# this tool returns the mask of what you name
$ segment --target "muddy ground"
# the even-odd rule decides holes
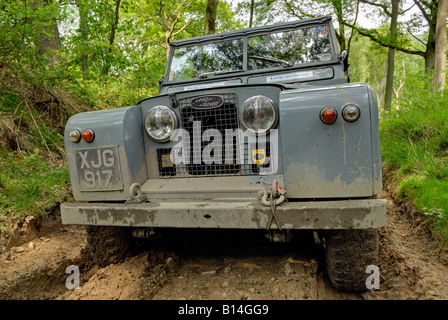
[[[410,206],[394,203],[386,192],[380,195],[388,200],[387,225],[380,231],[380,289],[358,294],[339,292],[333,289],[324,271],[322,249],[315,244],[312,232],[295,232],[290,243],[270,243],[261,231],[203,230],[166,230],[160,233],[160,238],[139,241],[135,255],[122,263],[100,268],[92,262],[86,240],[84,227],[62,225],[58,209],[41,221],[31,218],[19,223],[10,233],[0,235],[0,300],[16,299],[85,300],[142,300],[305,300],[364,299],[371,300],[448,299],[448,253],[440,250],[436,240],[427,232],[422,219]],[[80,272],[80,288],[68,290],[65,282],[71,274],[66,272],[67,266],[77,266]]]

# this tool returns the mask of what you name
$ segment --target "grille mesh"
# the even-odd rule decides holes
[[[226,130],[233,132],[240,127],[239,122],[236,94],[228,94],[220,94],[224,101],[220,107],[208,109],[196,109],[191,106],[191,99],[196,98],[179,99],[180,121],[182,129],[186,130],[190,138],[189,145],[184,145],[182,151],[173,149],[173,153],[181,156],[184,151],[189,156],[186,163],[170,164],[167,158],[171,151],[170,149],[157,149],[159,172],[160,177],[212,176],[225,175],[249,175],[258,174],[260,166],[248,160],[250,158],[251,149],[258,149],[258,145],[249,146],[242,140],[243,145],[238,145],[238,139],[234,136],[231,143],[225,141]],[[266,156],[270,157],[269,142],[266,146]],[[210,133],[210,139],[204,139],[204,132]],[[219,133],[219,139],[214,138],[213,133]],[[204,161],[204,156],[209,155],[209,161]],[[211,132],[210,129],[216,130]]]
[[[194,140],[201,141],[201,149],[193,147],[193,141],[190,141],[190,164],[186,164],[186,169],[190,175],[216,175],[239,174],[241,169],[241,165],[237,163],[237,148],[236,139],[233,140],[231,149],[227,149],[227,162],[226,159],[225,141],[223,141],[226,130],[236,130],[239,126],[237,104],[237,99],[235,94],[224,94],[222,95],[224,101],[223,105],[217,108],[201,110],[192,108],[190,103],[191,99],[183,99],[179,101],[182,127],[187,131]],[[217,137],[212,137],[207,141],[202,141],[203,133],[209,129],[213,129],[217,130],[222,138],[215,140]],[[206,164],[203,159],[205,155],[209,155],[213,163]],[[214,148],[206,148],[211,143],[213,143]],[[201,159],[201,163],[195,163],[195,159]],[[194,123],[196,122],[196,130],[194,130]],[[198,125],[198,120],[200,123],[200,131]],[[232,162],[228,161],[231,156]],[[204,155],[204,147],[206,152]]]

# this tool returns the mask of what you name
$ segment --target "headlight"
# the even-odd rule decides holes
[[[169,141],[170,137],[173,132],[177,127],[178,123],[176,115],[170,108],[163,106],[158,106],[151,108],[145,119],[145,128],[150,137],[159,142]]]
[[[242,106],[240,116],[241,122],[245,129],[249,130],[252,133],[259,134],[264,133],[270,129],[276,124],[277,120],[277,111],[273,101],[266,97],[262,96],[253,96],[245,101]]]

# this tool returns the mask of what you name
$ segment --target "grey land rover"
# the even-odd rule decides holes
[[[378,265],[378,229],[385,225],[386,201],[375,197],[382,191],[381,162],[377,102],[374,90],[367,83],[349,83],[346,51],[340,52],[330,17],[321,17],[181,40],[172,42],[165,75],[159,81],[160,95],[144,99],[132,106],[77,114],[69,119],[65,133],[65,148],[75,202],[61,204],[62,222],[68,225],[86,225],[92,256],[100,266],[119,261],[126,256],[132,237],[143,237],[158,228],[199,228],[264,229],[273,241],[287,241],[292,230],[303,229],[314,230],[325,247],[327,273],[333,285],[338,289],[352,291],[366,290],[367,266]]]

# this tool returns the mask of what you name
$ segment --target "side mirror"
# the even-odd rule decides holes
[[[348,61],[348,51],[349,50],[346,49],[342,50],[342,51],[340,55],[340,59],[342,60],[344,69],[343,68],[344,72],[347,71],[349,66]]]
[[[350,82],[350,78],[348,68],[349,68],[348,57],[348,51],[349,50],[345,49],[341,51],[340,58],[343,64],[343,70],[345,74],[347,83],[348,82]]]
[[[158,81],[158,85],[159,93],[162,87],[162,84],[165,79],[165,77],[163,77],[159,79]]]

